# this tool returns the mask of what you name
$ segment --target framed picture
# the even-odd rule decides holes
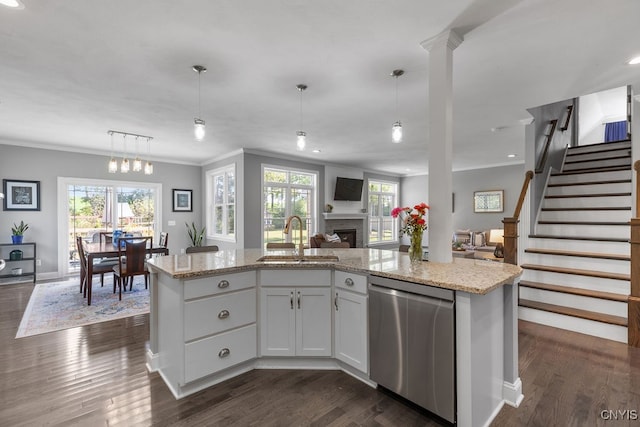
[[[177,189],[173,189],[173,212],[192,212],[192,190]]]
[[[478,191],[474,192],[474,212],[479,213],[486,213],[503,212],[504,208],[503,207],[504,190],[494,190],[490,191]]]
[[[3,208],[6,212],[10,210],[17,211],[40,211],[40,181],[30,181],[3,179],[3,191],[5,195],[3,202]]]

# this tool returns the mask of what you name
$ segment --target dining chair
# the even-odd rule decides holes
[[[78,236],[76,238],[77,250],[81,268],[80,283],[80,291],[86,298],[87,292],[87,287],[92,285],[92,278],[87,278],[87,263],[88,261],[84,251],[83,242],[82,237]],[[102,287],[104,284],[104,274],[107,273],[112,272],[113,267],[117,261],[111,263],[101,262],[97,262],[93,264],[92,275],[100,274]]]
[[[159,246],[166,248],[168,244],[168,232],[162,232],[160,233]]]
[[[208,246],[202,246],[190,247],[186,248],[186,253],[188,254],[192,253],[209,252],[218,251],[219,249],[217,245],[210,245]]]
[[[134,276],[140,275],[144,275],[145,283],[145,289],[148,289],[148,284],[149,272],[147,268],[146,261],[152,247],[152,237],[136,237],[132,238],[120,238],[121,243],[118,247],[118,264],[112,267],[114,274],[114,294],[117,285],[119,289],[119,299],[122,300],[122,293],[123,285],[126,291],[127,280],[130,285],[130,290],[132,290]]]
[[[290,242],[280,243],[271,242],[266,244],[266,249],[295,249],[296,245],[294,243]]]

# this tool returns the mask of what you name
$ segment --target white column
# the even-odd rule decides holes
[[[429,187],[429,260],[436,262],[452,262],[451,242],[453,230],[452,207],[452,174],[453,84],[452,80],[453,68],[453,50],[463,42],[463,38],[452,30],[448,30],[422,42],[421,46],[429,52],[428,78],[429,82],[428,153]]]

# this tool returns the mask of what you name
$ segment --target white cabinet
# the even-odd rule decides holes
[[[331,270],[307,270],[303,272],[292,270],[284,271],[266,270],[261,272],[261,299],[260,304],[261,356],[332,356],[331,322]]]
[[[335,271],[335,293],[333,302],[335,314],[335,358],[365,373],[368,373],[368,326],[366,284],[366,277],[343,272]]]

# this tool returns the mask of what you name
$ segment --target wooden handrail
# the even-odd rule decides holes
[[[531,181],[534,175],[533,171],[528,170],[525,174],[525,178],[513,217],[506,217],[502,220],[504,228],[503,234],[504,246],[504,262],[507,263],[517,265],[518,263],[517,257],[518,249],[518,225],[520,213]]]
[[[633,168],[636,172],[636,204],[635,217],[639,217],[640,205],[640,160],[638,160],[634,162]]]
[[[554,120],[549,121],[551,128],[549,132],[546,136],[546,139],[544,145],[543,151],[538,161],[535,171],[537,173],[543,172],[546,161],[551,143],[553,139],[553,135],[554,135],[558,120],[554,118]]]
[[[570,105],[566,107],[565,113],[563,117],[563,121],[560,128],[560,131],[564,132],[564,131],[568,130],[569,125],[573,109],[573,105]]]
[[[516,220],[520,218],[519,217],[521,210],[530,182],[535,174],[530,170],[525,173],[525,178],[517,204],[514,212],[513,216]]]

